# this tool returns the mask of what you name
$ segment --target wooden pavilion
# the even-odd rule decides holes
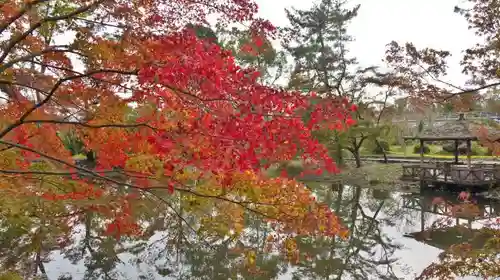
[[[420,181],[422,187],[431,187],[454,186],[465,187],[473,191],[477,191],[497,185],[500,181],[500,165],[498,166],[494,163],[473,163],[471,159],[472,141],[477,141],[478,139],[473,130],[472,124],[464,118],[464,114],[460,114],[459,119],[449,121],[438,126],[432,127],[425,129],[419,134],[415,136],[404,137],[405,140],[419,140],[420,144],[420,163],[410,164],[403,165],[403,174],[401,179],[407,181]],[[452,141],[455,147],[454,152],[454,161],[447,161],[425,160],[424,148],[426,143],[436,141]],[[459,162],[459,147],[462,142],[466,142],[467,163]]]

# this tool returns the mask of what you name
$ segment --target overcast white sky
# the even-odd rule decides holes
[[[462,50],[474,44],[478,39],[474,36],[473,32],[468,30],[466,22],[463,17],[453,12],[454,6],[464,4],[465,0],[356,0],[351,2],[361,4],[359,15],[353,22],[349,29],[350,34],[354,36],[356,40],[351,47],[351,53],[358,58],[359,62],[364,66],[379,65],[384,53],[385,45],[392,40],[400,42],[412,41],[418,47],[428,47],[439,48],[451,51],[454,57],[450,60],[449,80],[458,85],[463,85],[465,78],[460,72],[461,68],[457,65],[460,60]],[[307,8],[315,1],[309,0],[255,0],[259,5],[261,17],[268,19],[277,26],[284,26],[288,22],[283,9],[293,6],[299,8]]]

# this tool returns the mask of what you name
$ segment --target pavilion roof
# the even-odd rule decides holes
[[[474,131],[474,127],[472,123],[464,118],[462,113],[459,118],[460,119],[446,121],[441,124],[432,126],[424,129],[422,132],[414,136],[403,137],[406,139],[417,139],[427,141],[454,140],[477,140],[477,137]]]

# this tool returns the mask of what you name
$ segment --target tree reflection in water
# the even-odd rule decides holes
[[[89,213],[85,215],[76,239],[68,246],[60,253],[75,265],[69,269],[60,258],[51,262],[46,254],[43,260],[50,279],[72,279],[61,273],[61,267],[66,267],[64,271],[73,272],[74,279],[251,279],[259,280],[276,279],[400,279],[403,266],[394,253],[403,247],[399,243],[405,229],[397,226],[407,224],[413,225],[421,230],[409,236],[434,247],[432,239],[438,239],[437,232],[430,236],[424,219],[446,205],[437,206],[433,203],[437,199],[418,194],[406,195],[356,187],[311,184],[319,200],[326,202],[337,214],[350,231],[348,239],[317,237],[295,237],[298,254],[287,255],[287,251],[279,251],[270,241],[279,239],[272,227],[255,214],[246,214],[246,227],[240,235],[228,236],[217,230],[220,224],[208,222],[209,228],[199,227],[204,217],[201,213],[197,216],[191,211],[182,212],[190,205],[175,204],[177,215],[151,205],[144,205],[152,211],[143,217],[149,229],[141,240],[116,239],[99,235],[98,228],[99,218]],[[393,227],[397,233],[398,242],[390,238],[386,231]],[[14,243],[22,249],[22,237],[11,241],[10,248],[15,252]],[[412,199],[425,206],[418,209],[410,208]],[[449,239],[449,233],[445,233],[444,239]],[[498,210],[490,207],[489,212]]]
[[[247,214],[246,219],[246,227],[239,237],[230,237],[219,234],[214,230],[193,232],[194,225],[203,217],[186,216],[185,221],[165,215],[147,219],[150,230],[141,241],[127,241],[120,243],[116,239],[100,237],[92,228],[98,222],[90,213],[81,228],[80,236],[73,245],[64,250],[63,255],[78,266],[85,266],[85,279],[255,279],[335,279],[397,279],[392,269],[396,260],[393,256],[394,251],[399,248],[395,242],[382,233],[381,227],[382,219],[378,220],[380,213],[399,208],[395,206],[398,202],[389,196],[384,200],[374,199],[371,190],[354,187],[340,186],[335,189],[330,186],[313,186],[317,191],[318,200],[326,201],[348,227],[351,233],[348,239],[319,237],[313,238],[296,237],[296,244],[299,254],[291,258],[286,258],[286,252],[270,249],[269,236],[279,237],[274,235],[271,227],[254,214]],[[182,214],[182,207],[178,206],[178,213]]]
[[[347,241],[336,238],[332,240],[319,239],[301,239],[298,247],[310,257],[309,261],[304,261],[293,273],[294,279],[397,279],[392,267],[396,260],[392,256],[399,246],[381,231],[380,223],[377,219],[383,210],[397,201],[391,200],[378,200],[370,199],[368,195],[371,190],[358,187],[350,187],[344,186],[333,191],[326,188],[318,192],[318,196],[329,204],[342,219],[343,223],[349,228],[351,234]],[[372,209],[372,216],[364,212],[370,205]]]

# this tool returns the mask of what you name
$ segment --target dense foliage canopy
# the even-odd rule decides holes
[[[0,81],[2,96],[0,107],[0,170],[1,232],[2,248],[12,248],[9,252],[0,252],[2,268],[33,274],[33,268],[44,273],[43,260],[52,249],[67,249],[78,227],[85,227],[81,251],[96,257],[96,244],[101,249],[128,236],[143,239],[179,219],[204,240],[214,231],[229,236],[240,235],[248,213],[259,214],[272,224],[279,238],[270,238],[278,246],[289,244],[282,239],[294,235],[346,235],[346,231],[328,207],[317,203],[309,190],[299,183],[285,178],[269,179],[261,172],[276,163],[299,157],[316,169],[338,172],[337,168],[323,146],[312,137],[312,132],[326,123],[341,122],[350,116],[350,105],[346,102],[267,87],[258,82],[259,71],[237,65],[231,51],[222,48],[213,40],[201,36],[191,27],[205,25],[208,16],[219,16],[219,23],[238,23],[248,25],[254,45],[258,46],[276,31],[272,25],[255,17],[257,6],[248,0],[194,1],[123,1],[117,0],[71,1],[12,0],[1,4],[0,26],[2,53],[0,57]],[[86,155],[85,160],[77,160],[81,153]]]

